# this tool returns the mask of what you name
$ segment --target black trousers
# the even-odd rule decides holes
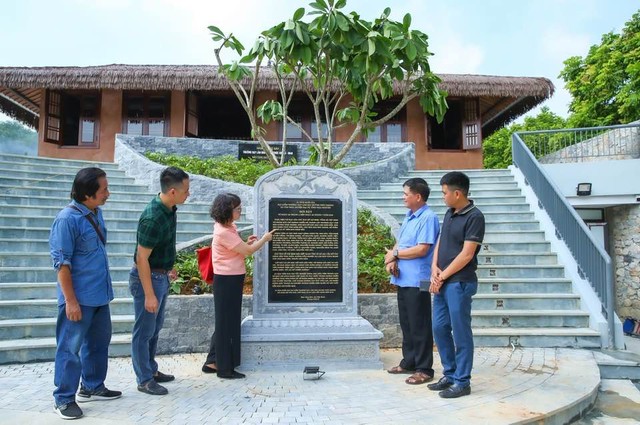
[[[215,330],[211,338],[210,347],[205,364],[215,363],[219,374],[228,375],[241,363],[241,322],[242,290],[245,275],[219,275],[215,274],[213,283],[215,316]]]
[[[403,358],[400,365],[404,369],[420,371],[432,376],[434,375],[433,366],[433,339],[431,309],[431,297],[429,292],[412,287],[398,287],[397,297],[399,314],[399,320],[403,336],[402,351]]]

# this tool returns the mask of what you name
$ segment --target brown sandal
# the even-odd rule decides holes
[[[415,372],[412,370],[405,369],[398,365],[399,366],[395,366],[387,370],[388,373],[391,374],[411,374]]]
[[[423,384],[429,382],[433,380],[433,377],[423,372],[416,372],[413,374],[405,380],[405,384],[406,383],[410,385],[418,385]]]

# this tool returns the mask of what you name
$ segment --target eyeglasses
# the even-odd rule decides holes
[[[242,211],[242,206],[238,206],[232,209],[235,211],[240,211],[238,212]]]

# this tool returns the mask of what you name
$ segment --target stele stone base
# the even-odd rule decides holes
[[[255,231],[258,236],[272,229],[277,229],[269,246],[254,255],[253,315],[242,321],[242,368],[283,369],[317,366],[322,370],[361,368],[382,369],[379,353],[379,342],[383,334],[357,314],[357,207],[356,186],[350,178],[339,172],[325,168],[301,166],[273,170],[260,178],[254,187]]]

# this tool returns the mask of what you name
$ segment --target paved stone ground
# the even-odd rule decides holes
[[[403,383],[407,375],[391,375],[382,370],[336,371],[328,370],[319,381],[302,380],[302,371],[252,371],[245,380],[224,380],[200,372],[204,354],[190,354],[159,357],[161,371],[177,375],[176,381],[166,384],[171,394],[164,396],[151,396],[138,392],[129,358],[111,359],[107,384],[109,388],[124,391],[122,399],[106,402],[81,403],[85,415],[82,424],[136,424],[239,423],[388,424],[394,423],[467,424],[506,424],[543,419],[548,423],[562,423],[568,420],[562,410],[565,406],[582,406],[593,402],[600,380],[597,366],[591,352],[584,350],[541,348],[521,349],[481,348],[476,350],[471,395],[455,400],[444,400],[423,385],[413,386]],[[53,362],[0,366],[0,424],[51,424],[62,422],[53,411]],[[386,368],[398,363],[401,354],[396,350],[382,352],[382,359]],[[436,380],[440,377],[441,369],[436,355]]]

